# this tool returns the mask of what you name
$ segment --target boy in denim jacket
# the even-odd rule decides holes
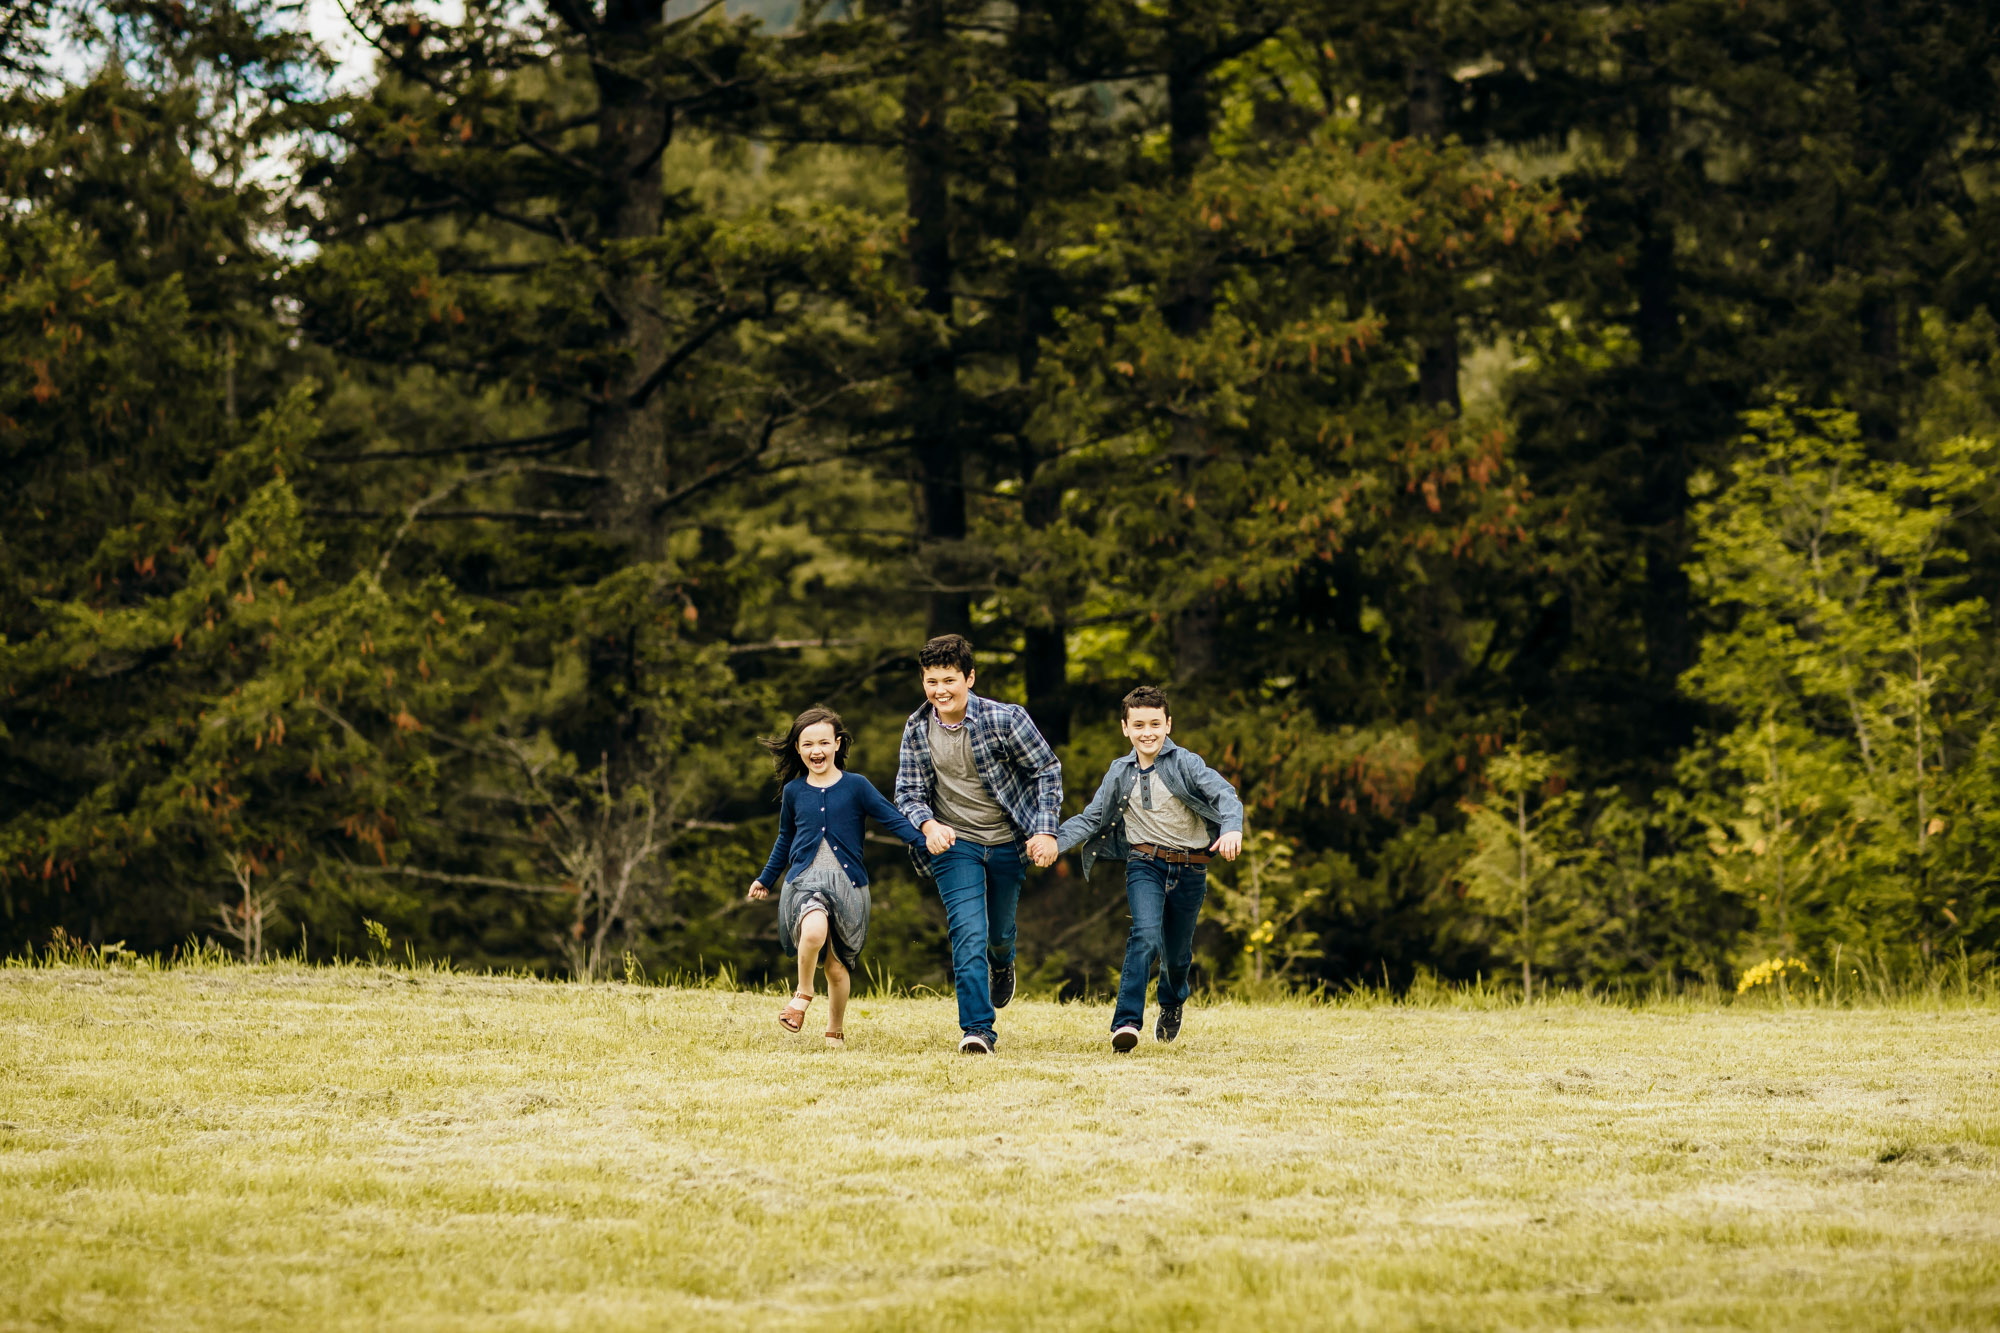
[[[1207,865],[1214,854],[1233,861],[1242,845],[1243,807],[1235,789],[1196,754],[1171,742],[1171,719],[1166,696],[1156,687],[1140,686],[1123,698],[1121,729],[1134,749],[1112,763],[1085,811],[1061,824],[1057,842],[1062,853],[1081,845],[1084,875],[1099,856],[1124,857],[1131,925],[1112,1025],[1113,1050],[1127,1053],[1137,1044],[1142,1027],[1147,986],[1156,956],[1160,962],[1158,1041],[1172,1041],[1178,1035],[1190,986],[1193,935],[1206,890]]]

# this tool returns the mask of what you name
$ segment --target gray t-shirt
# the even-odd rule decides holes
[[[1015,830],[1003,807],[998,804],[978,772],[973,757],[969,730],[965,725],[954,729],[944,727],[933,712],[928,723],[928,738],[936,779],[932,804],[936,818],[953,829],[959,837],[990,847],[1015,842]]]
[[[1128,843],[1142,843],[1183,851],[1204,850],[1210,841],[1205,821],[1171,793],[1158,773],[1152,770],[1140,770],[1135,777],[1125,810]]]

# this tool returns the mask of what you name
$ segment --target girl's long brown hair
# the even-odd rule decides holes
[[[836,742],[835,764],[838,769],[845,771],[847,754],[852,739],[839,714],[825,707],[815,706],[798,714],[785,737],[759,738],[759,744],[771,754],[780,788],[794,779],[806,776],[808,771],[796,748],[804,729],[822,723],[831,724]]]

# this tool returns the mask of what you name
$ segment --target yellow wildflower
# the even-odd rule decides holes
[[[1743,994],[1759,986],[1776,984],[1788,979],[1809,979],[1812,975],[1806,963],[1796,958],[1780,957],[1765,960],[1746,970],[1740,977],[1737,989],[1738,995]]]

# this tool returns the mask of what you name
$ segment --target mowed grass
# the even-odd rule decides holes
[[[953,1055],[954,1009],[937,998],[859,1000],[845,1053],[822,1048],[823,998],[800,1040],[779,1032],[776,995],[556,984],[403,971],[272,967],[170,970],[0,969],[0,1326],[98,1328],[995,1328],[1972,1328],[2000,1326],[2000,1010],[1947,1005],[1867,1010],[1672,1006],[1636,1010],[1582,1002],[1490,1010],[1308,1005],[1190,1007],[1182,1041],[1113,1056],[1105,1006],[1019,1002],[1003,1014],[1001,1053],[984,1061]]]

